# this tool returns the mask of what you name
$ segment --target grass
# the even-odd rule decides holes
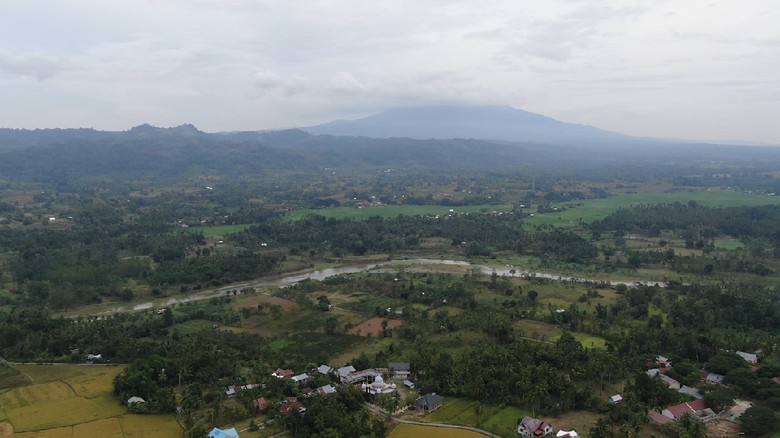
[[[564,331],[552,324],[540,321],[525,319],[520,319],[513,324],[514,328],[523,332],[524,336],[535,339],[555,343]],[[586,348],[591,348],[602,349],[606,348],[606,339],[581,332],[569,332]]]
[[[203,233],[204,236],[209,237],[220,237],[229,234],[243,231],[251,226],[253,224],[239,224],[237,225],[227,225],[205,226],[195,226],[184,229],[184,231],[194,233]]]
[[[387,438],[483,438],[484,435],[466,430],[425,426],[406,424],[398,424],[391,432]]]
[[[735,250],[744,248],[744,244],[738,240],[734,239],[724,238],[716,238],[714,241],[714,245],[716,249],[729,250]]]
[[[514,406],[493,405],[471,400],[454,398],[446,398],[441,408],[425,417],[425,421],[465,425],[481,428],[502,436],[513,436],[516,432],[517,421],[523,417],[531,414],[530,412]]]
[[[84,423],[73,426],[73,437],[91,437],[112,438],[123,438],[124,436],[119,418],[109,418],[86,423]]]
[[[181,428],[174,417],[170,415],[125,415],[119,418],[125,438],[181,438],[182,434]]]
[[[109,396],[92,399],[77,397],[73,393],[73,396],[54,401],[49,399],[26,406],[6,410],[7,417],[17,431],[30,431],[55,428],[63,426],[69,426],[118,416],[127,412],[126,408],[116,398]]]
[[[336,366],[341,366],[360,356],[361,353],[364,353],[370,358],[374,357],[377,353],[388,349],[391,344],[404,344],[403,340],[396,338],[368,338],[354,336],[359,340],[352,347],[340,353],[335,355],[330,358],[330,363]]]
[[[503,436],[515,436],[518,421],[525,416],[529,416],[532,414],[525,410],[511,406],[507,406],[497,411],[483,423],[483,428],[487,430]]]
[[[0,389],[11,388],[27,385],[31,382],[24,374],[17,370],[3,364],[0,364]]]
[[[6,420],[13,426],[15,438],[71,438],[85,436],[98,436],[110,438],[152,437],[157,438],[180,438],[183,432],[173,416],[131,415],[122,403],[112,395],[112,379],[123,368],[110,366],[53,365],[20,365],[12,367],[34,383],[0,392],[0,421]]]
[[[452,207],[453,206],[430,205],[387,205],[389,206],[358,208],[348,207],[339,207],[324,209],[307,209],[294,211],[284,216],[288,219],[293,220],[299,220],[307,216],[312,214],[341,219],[345,218],[364,219],[370,217],[378,216],[386,218],[394,218],[400,215],[410,216],[425,215],[447,215],[451,209],[458,213],[470,213],[484,211],[493,211],[504,212],[513,210],[511,205],[475,205]]]
[[[611,196],[606,198],[569,202],[556,203],[551,205],[560,208],[565,208],[565,211],[539,214],[534,208],[528,209],[526,213],[534,213],[534,217],[528,217],[524,220],[531,225],[550,224],[563,227],[576,225],[579,220],[588,223],[601,218],[619,209],[641,204],[652,204],[696,201],[701,205],[709,207],[735,207],[774,204],[780,204],[780,197],[750,194],[730,190],[708,189],[707,190],[626,194]]]

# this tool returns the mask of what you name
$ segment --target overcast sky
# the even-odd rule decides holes
[[[776,0],[494,0],[484,1],[432,0],[278,0],[1,0],[0,5],[0,126],[13,128],[84,127],[120,131],[145,122],[164,127],[191,122],[203,131],[250,130],[312,125],[340,118],[358,118],[391,107],[447,103],[512,106],[570,122],[586,124],[627,134],[700,140],[741,140],[780,144],[780,3]]]

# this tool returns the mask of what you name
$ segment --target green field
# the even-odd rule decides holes
[[[481,428],[502,436],[512,436],[515,432],[518,420],[532,413],[516,407],[492,405],[471,400],[452,398],[447,397],[441,408],[425,417],[423,421],[457,424]]]
[[[423,215],[447,215],[451,209],[457,213],[470,213],[484,211],[492,212],[490,211],[504,212],[513,210],[511,205],[477,205],[459,206],[455,207],[451,206],[431,205],[409,205],[389,206],[357,208],[349,207],[340,207],[324,209],[309,209],[293,211],[284,217],[293,220],[298,220],[308,215],[313,214],[340,219],[343,218],[351,218],[362,219],[377,216],[388,218],[394,218],[400,215],[410,216]]]
[[[240,232],[251,226],[251,224],[239,224],[237,225],[228,225],[206,226],[200,226],[190,227],[184,230],[185,232],[202,233],[208,237],[218,237],[227,235],[227,234]]]
[[[765,195],[757,195],[728,190],[708,189],[710,190],[643,193],[617,195],[604,198],[570,202],[553,203],[552,206],[565,209],[565,211],[539,214],[534,207],[528,209],[526,213],[534,213],[534,217],[526,217],[526,222],[531,225],[548,224],[559,226],[573,226],[580,220],[589,223],[619,209],[642,204],[653,204],[696,201],[698,204],[709,207],[735,207],[764,205],[771,204],[775,205],[780,204],[780,197],[772,197]]]

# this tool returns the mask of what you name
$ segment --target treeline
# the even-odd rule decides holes
[[[634,206],[630,208],[622,208],[602,219],[593,222],[590,227],[597,232],[617,231],[643,233],[657,237],[662,230],[670,230],[680,233],[685,237],[706,239],[726,235],[741,239],[762,238],[774,243],[780,243],[780,206],[774,205],[747,207],[713,208],[702,206],[692,200],[686,204],[681,203]]]
[[[246,231],[230,235],[230,239],[240,245],[250,249],[260,248],[263,243],[285,246],[293,253],[306,253],[339,256],[347,254],[359,255],[417,249],[422,238],[443,238],[451,242],[453,246],[463,246],[465,254],[478,256],[489,255],[494,251],[509,251],[551,257],[568,261],[585,261],[597,254],[597,247],[574,232],[553,228],[546,228],[530,231],[524,226],[521,220],[513,215],[483,214],[454,214],[440,217],[402,216],[395,218],[370,217],[364,220],[327,218],[315,214],[295,222],[276,220],[252,226]]]

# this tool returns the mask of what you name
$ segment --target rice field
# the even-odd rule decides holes
[[[0,438],[72,438],[88,436],[98,436],[108,438],[180,438],[184,434],[173,415],[141,415],[129,414],[124,404],[112,395],[112,380],[123,368],[118,367],[72,365],[20,365],[14,367],[34,383],[0,392]]]

